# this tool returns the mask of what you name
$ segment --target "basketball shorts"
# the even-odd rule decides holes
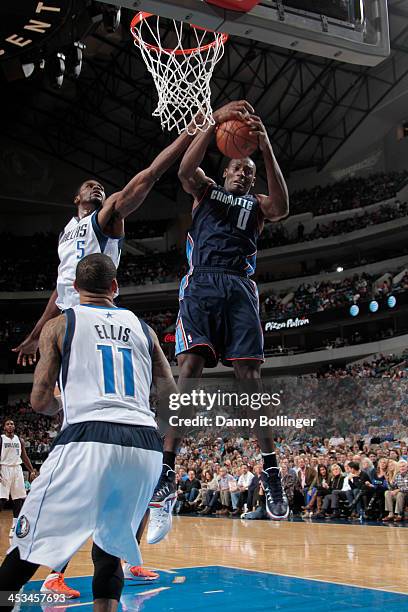
[[[226,365],[232,365],[232,361],[240,359],[251,359],[263,361],[263,335],[260,321],[258,292],[255,282],[248,278],[237,274],[211,269],[204,271],[195,269],[192,275],[185,276],[180,284],[179,305],[179,312],[176,327],[176,355],[191,352],[202,354],[206,360],[205,367],[215,367],[219,359]]]
[[[20,499],[26,497],[26,491],[25,489],[23,471],[21,465],[11,466],[1,464],[0,469],[1,480],[0,485],[0,499]]]
[[[162,443],[157,430],[151,427],[133,426],[101,422],[86,422],[70,425],[60,432],[48,457],[42,466],[39,477],[34,480],[17,522],[15,532],[9,552],[18,547],[21,559],[60,570],[90,536],[96,544],[107,553],[126,560],[133,565],[141,565],[142,561],[135,535],[147,508],[161,473],[162,465]]]

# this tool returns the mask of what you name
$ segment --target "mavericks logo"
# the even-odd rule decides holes
[[[30,524],[27,518],[23,515],[21,516],[20,516],[17,522],[15,529],[15,533],[18,538],[23,538],[29,533],[30,529]]]

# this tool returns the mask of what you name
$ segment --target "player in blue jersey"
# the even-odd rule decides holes
[[[289,210],[287,186],[275,157],[265,126],[248,105],[248,114],[245,118],[257,136],[266,171],[268,194],[250,194],[256,179],[256,166],[251,158],[230,160],[224,172],[222,186],[207,176],[200,167],[216,128],[211,127],[195,139],[185,153],[179,169],[179,177],[185,191],[193,196],[192,224],[187,238],[187,254],[190,265],[188,273],[181,282],[179,299],[180,303],[176,329],[176,351],[180,368],[179,387],[186,386],[189,379],[200,377],[204,366],[214,367],[220,358],[225,365],[232,365],[236,378],[241,381],[252,381],[254,388],[259,388],[261,364],[263,360],[263,337],[260,319],[257,287],[251,276],[255,272],[257,241],[266,219],[275,223],[285,217]],[[256,433],[263,452],[265,487],[268,515],[277,520],[288,517],[288,504],[283,492],[272,432],[258,426]]]

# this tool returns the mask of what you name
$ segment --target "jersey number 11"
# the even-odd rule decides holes
[[[101,351],[102,357],[103,374],[104,382],[104,390],[105,394],[118,394],[116,387],[115,374],[115,369],[113,347],[110,345],[97,344],[97,350]],[[119,391],[119,394],[127,396],[134,397],[135,395],[135,389],[133,363],[132,358],[132,348],[117,347],[117,351],[121,356],[122,360],[123,380],[123,390]],[[117,362],[117,358],[115,354],[116,360]]]

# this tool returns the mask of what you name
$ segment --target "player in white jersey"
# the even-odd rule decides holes
[[[36,473],[27,454],[25,447],[24,440],[15,434],[15,425],[13,419],[7,419],[4,424],[4,433],[0,436],[0,511],[4,508],[5,503],[12,497],[13,523],[8,536],[13,537],[16,522],[24,502],[26,495],[23,472],[21,464],[24,463],[29,473],[30,480],[35,479]]]
[[[80,294],[80,304],[46,324],[40,336],[40,359],[35,372],[31,399],[32,409],[44,415],[54,415],[62,408],[64,415],[63,426],[19,516],[12,544],[0,569],[0,591],[18,591],[33,575],[40,564],[60,568],[91,536],[94,541],[92,555],[94,566],[93,593],[96,610],[116,611],[123,586],[123,573],[120,561],[121,556],[137,566],[141,562],[139,548],[134,534],[144,514],[162,469],[162,445],[154,417],[148,405],[151,383],[171,393],[177,390],[170,368],[154,332],[131,312],[114,306],[113,297],[117,289],[116,269],[111,259],[103,254],[92,254],[78,263],[75,285]],[[57,378],[61,387],[61,400],[53,396]]]
[[[106,197],[103,185],[98,180],[90,179],[82,183],[75,194],[74,203],[78,212],[65,227],[59,238],[58,251],[60,262],[58,269],[57,287],[53,292],[41,317],[31,332],[20,345],[12,350],[18,354],[17,363],[24,366],[35,362],[41,330],[47,321],[59,315],[61,310],[65,310],[79,303],[79,296],[73,287],[76,265],[84,256],[94,253],[103,253],[109,256],[118,268],[122,243],[124,236],[124,219],[139,208],[158,180],[177,160],[185,151],[194,138],[185,131],[170,145],[163,150],[147,168],[137,173],[122,190]]]

